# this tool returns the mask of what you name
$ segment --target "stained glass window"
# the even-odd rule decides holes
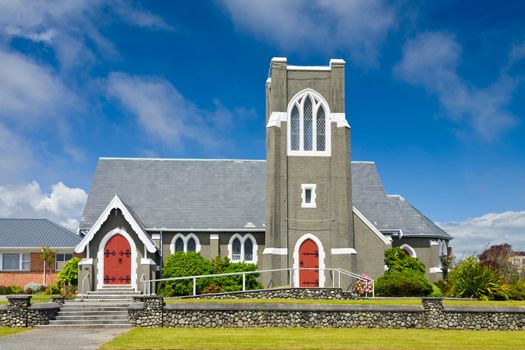
[[[326,143],[326,139],[325,118],[325,112],[322,106],[318,109],[317,116],[317,151],[325,151]]]
[[[187,243],[187,252],[195,252],[196,250],[196,242],[194,238],[192,237],[190,237]]]
[[[175,244],[175,252],[184,252],[184,242],[182,238],[180,237],[176,239]]]
[[[294,150],[299,150],[300,144],[300,121],[299,112],[296,105],[294,107],[291,114],[291,124],[290,128],[291,132],[291,149]]]
[[[312,122],[313,118],[312,113],[312,104],[311,99],[307,95],[304,105],[304,116],[303,114],[304,122],[304,151],[311,151],[313,146],[313,133]]]
[[[232,261],[240,261],[241,259],[241,243],[239,239],[237,238],[235,238],[232,243]]]
[[[247,261],[253,261],[253,243],[251,239],[247,238],[246,239],[244,245],[244,260]]]

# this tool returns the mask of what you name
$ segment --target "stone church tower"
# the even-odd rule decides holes
[[[350,141],[350,128],[345,116],[345,61],[338,59],[332,59],[329,66],[290,66],[285,58],[273,58],[271,62],[271,73],[266,85],[266,182],[266,231],[263,269],[276,269],[285,267],[304,268],[340,268],[350,271],[355,268],[355,242],[353,222]],[[333,285],[330,271],[296,271],[291,275],[287,272],[274,273],[265,280],[265,286],[278,286],[288,284],[291,277],[294,286],[309,287]]]

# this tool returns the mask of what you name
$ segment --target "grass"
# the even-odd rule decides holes
[[[29,328],[14,328],[4,327],[0,327],[0,337],[5,336],[11,335],[17,333],[22,332],[28,329]]]
[[[42,303],[51,302],[51,298],[55,296],[61,296],[58,294],[49,295],[47,294],[34,294],[31,299],[31,303]],[[0,300],[0,304],[7,304],[7,300]]]
[[[165,303],[251,303],[274,303],[297,304],[334,304],[385,305],[421,305],[421,299],[394,299],[369,299],[347,300],[325,300],[303,299],[165,299]],[[481,301],[465,299],[467,300],[450,300],[444,299],[444,305],[457,306],[525,306],[525,301]]]
[[[481,349],[508,350],[525,348],[525,338],[522,331],[465,331],[443,330],[410,330],[388,329],[279,329],[275,328],[263,329],[154,329],[136,328],[103,345],[100,349],[107,350],[140,349],[208,349],[212,350],[229,349],[288,349],[292,350],[307,349],[364,349],[368,350],[447,349],[474,350]]]

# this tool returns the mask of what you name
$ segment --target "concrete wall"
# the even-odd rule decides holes
[[[356,270],[360,273],[365,273],[374,279],[376,279],[384,274],[384,251],[391,248],[392,244],[385,244],[360,217],[354,214],[355,244],[355,248],[357,252],[357,263]]]

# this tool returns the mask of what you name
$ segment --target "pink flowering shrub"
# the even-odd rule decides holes
[[[359,296],[365,296],[369,294],[372,294],[372,281],[370,277],[366,274],[360,274],[360,278],[361,277],[365,279],[358,279],[354,285],[352,289],[353,293]]]

